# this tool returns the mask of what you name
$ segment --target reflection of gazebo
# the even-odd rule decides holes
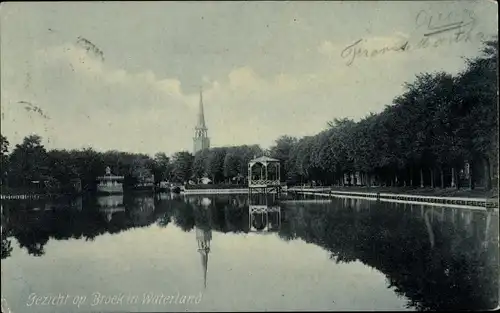
[[[280,164],[279,160],[275,159],[265,156],[258,157],[260,158],[255,158],[248,163],[248,185],[250,193],[252,189],[259,190],[266,192],[270,191],[275,190],[279,192],[280,188]]]
[[[279,231],[281,224],[281,208],[278,206],[256,205],[249,205],[249,232],[268,232]]]

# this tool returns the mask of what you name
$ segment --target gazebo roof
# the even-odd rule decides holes
[[[279,162],[279,160],[272,158],[271,158],[267,156],[263,156],[256,158],[252,159],[249,163],[251,164],[260,163],[264,163]]]

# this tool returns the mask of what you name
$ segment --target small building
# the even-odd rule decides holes
[[[201,184],[209,184],[213,181],[211,179],[207,177],[204,177],[200,179]]]
[[[98,183],[97,188],[97,192],[99,193],[112,194],[119,193],[123,193],[123,186],[124,176],[117,176],[112,174],[111,171],[110,166],[106,167],[106,175],[97,177]]]
[[[154,175],[152,175],[148,177],[147,176],[143,176],[139,177],[138,182],[134,185],[134,189],[139,190],[149,190],[154,191],[155,189],[155,180]]]
[[[170,183],[167,181],[160,181],[159,184],[159,189],[157,190],[162,191],[166,191],[170,190]]]
[[[257,191],[261,191],[265,193],[275,191],[279,193],[281,189],[280,176],[280,161],[266,156],[262,156],[257,158],[252,159],[248,164],[248,186],[250,193],[253,190]]]

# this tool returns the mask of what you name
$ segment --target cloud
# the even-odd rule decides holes
[[[112,68],[80,47],[68,44],[37,50],[31,70],[33,78],[29,88],[23,88],[18,84],[6,82],[2,84],[2,110],[4,117],[1,131],[13,135],[13,142],[20,141],[24,135],[34,132],[41,134],[46,140],[49,147],[78,148],[89,144],[100,150],[117,149],[148,152],[165,151],[165,142],[160,142],[176,133],[185,134],[181,140],[169,143],[172,149],[183,149],[182,139],[189,140],[191,136],[184,129],[191,124],[190,118],[195,112],[195,97],[183,94],[180,81],[174,78],[159,79],[151,70],[134,73],[122,69]],[[51,119],[42,121],[31,116],[15,103],[22,101],[29,101],[42,108]]]
[[[234,70],[230,72],[228,76],[229,80],[229,85],[231,89],[235,90],[239,89],[250,90],[255,89],[260,87],[261,80],[259,80],[256,74],[251,67],[242,67]]]
[[[119,85],[126,86],[130,88],[138,87],[147,88],[155,92],[161,93],[178,101],[184,104],[192,104],[183,95],[181,89],[181,84],[179,80],[170,78],[162,79],[157,78],[153,71],[149,70],[137,73],[130,73],[123,69],[114,69],[107,66],[104,62],[92,55],[83,48],[72,44],[68,44],[60,46],[52,47],[38,51],[37,55],[42,59],[42,63],[49,63],[48,65],[55,65],[67,62],[69,68],[77,75],[83,76],[88,80],[93,80],[106,85]]]
[[[325,40],[318,46],[318,52],[325,55],[332,55],[336,50],[336,48],[335,46],[331,41]],[[341,47],[336,47],[338,48],[340,48]]]
[[[181,150],[191,150],[193,129],[195,124],[199,97],[198,90],[186,91],[179,78],[165,70],[143,68],[135,71],[109,63],[109,53],[104,61],[75,44],[67,43],[40,48],[25,62],[19,62],[2,68],[2,111],[4,118],[1,131],[7,134],[11,142],[20,142],[27,133],[37,132],[49,141],[48,147],[61,148],[78,148],[90,145],[99,150],[114,149],[150,153],[161,151],[171,153]],[[285,66],[266,72],[250,63],[235,65],[227,71],[203,73],[198,80],[202,82],[206,119],[212,144],[216,146],[251,144],[269,145],[280,135],[302,136],[315,134],[324,128],[327,122],[335,117],[359,118],[371,111],[378,111],[391,101],[401,90],[402,83],[412,79],[417,72],[435,69],[440,66],[445,70],[456,69],[461,55],[453,51],[454,47],[443,48],[448,54],[445,60],[441,54],[425,51],[387,54],[381,57],[360,60],[348,67],[339,54],[349,43],[324,38],[303,49],[312,52],[306,55],[319,66],[304,67],[300,70],[292,70]],[[376,49],[402,41],[408,36],[401,32],[386,36],[376,36],[365,39],[362,45]],[[42,120],[16,104],[20,100],[28,101],[41,108],[51,120]],[[29,85],[23,77],[27,72],[31,76]]]
[[[135,73],[119,68],[114,68],[80,47],[70,43],[62,45],[49,47],[36,51],[31,70],[34,77],[29,89],[24,90],[17,85],[2,86],[2,109],[8,119],[16,123],[3,123],[2,129],[9,133],[18,132],[12,142],[20,141],[24,135],[35,131],[47,139],[48,147],[78,148],[90,145],[99,150],[116,149],[150,152],[162,151],[173,152],[191,148],[192,133],[198,106],[198,92],[190,94],[183,91],[180,81],[174,77],[159,78],[151,69]],[[267,78],[261,76],[249,66],[241,66],[233,69],[218,80],[212,80],[207,76],[203,78],[205,110],[212,142],[217,145],[229,145],[263,143],[270,144],[276,137],[277,130],[290,123],[282,118],[283,108],[277,104],[291,93],[297,92],[301,86],[299,79],[283,73]],[[50,120],[33,122],[26,112],[14,106],[20,100],[30,101],[41,107],[50,116]]]

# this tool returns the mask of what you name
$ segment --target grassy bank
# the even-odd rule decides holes
[[[333,191],[356,192],[386,193],[403,194],[442,197],[458,197],[481,198],[498,198],[498,191],[494,190],[474,189],[473,190],[467,189],[445,188],[444,189],[438,188],[427,188],[405,187],[364,187],[353,186],[349,187],[330,187]]]

